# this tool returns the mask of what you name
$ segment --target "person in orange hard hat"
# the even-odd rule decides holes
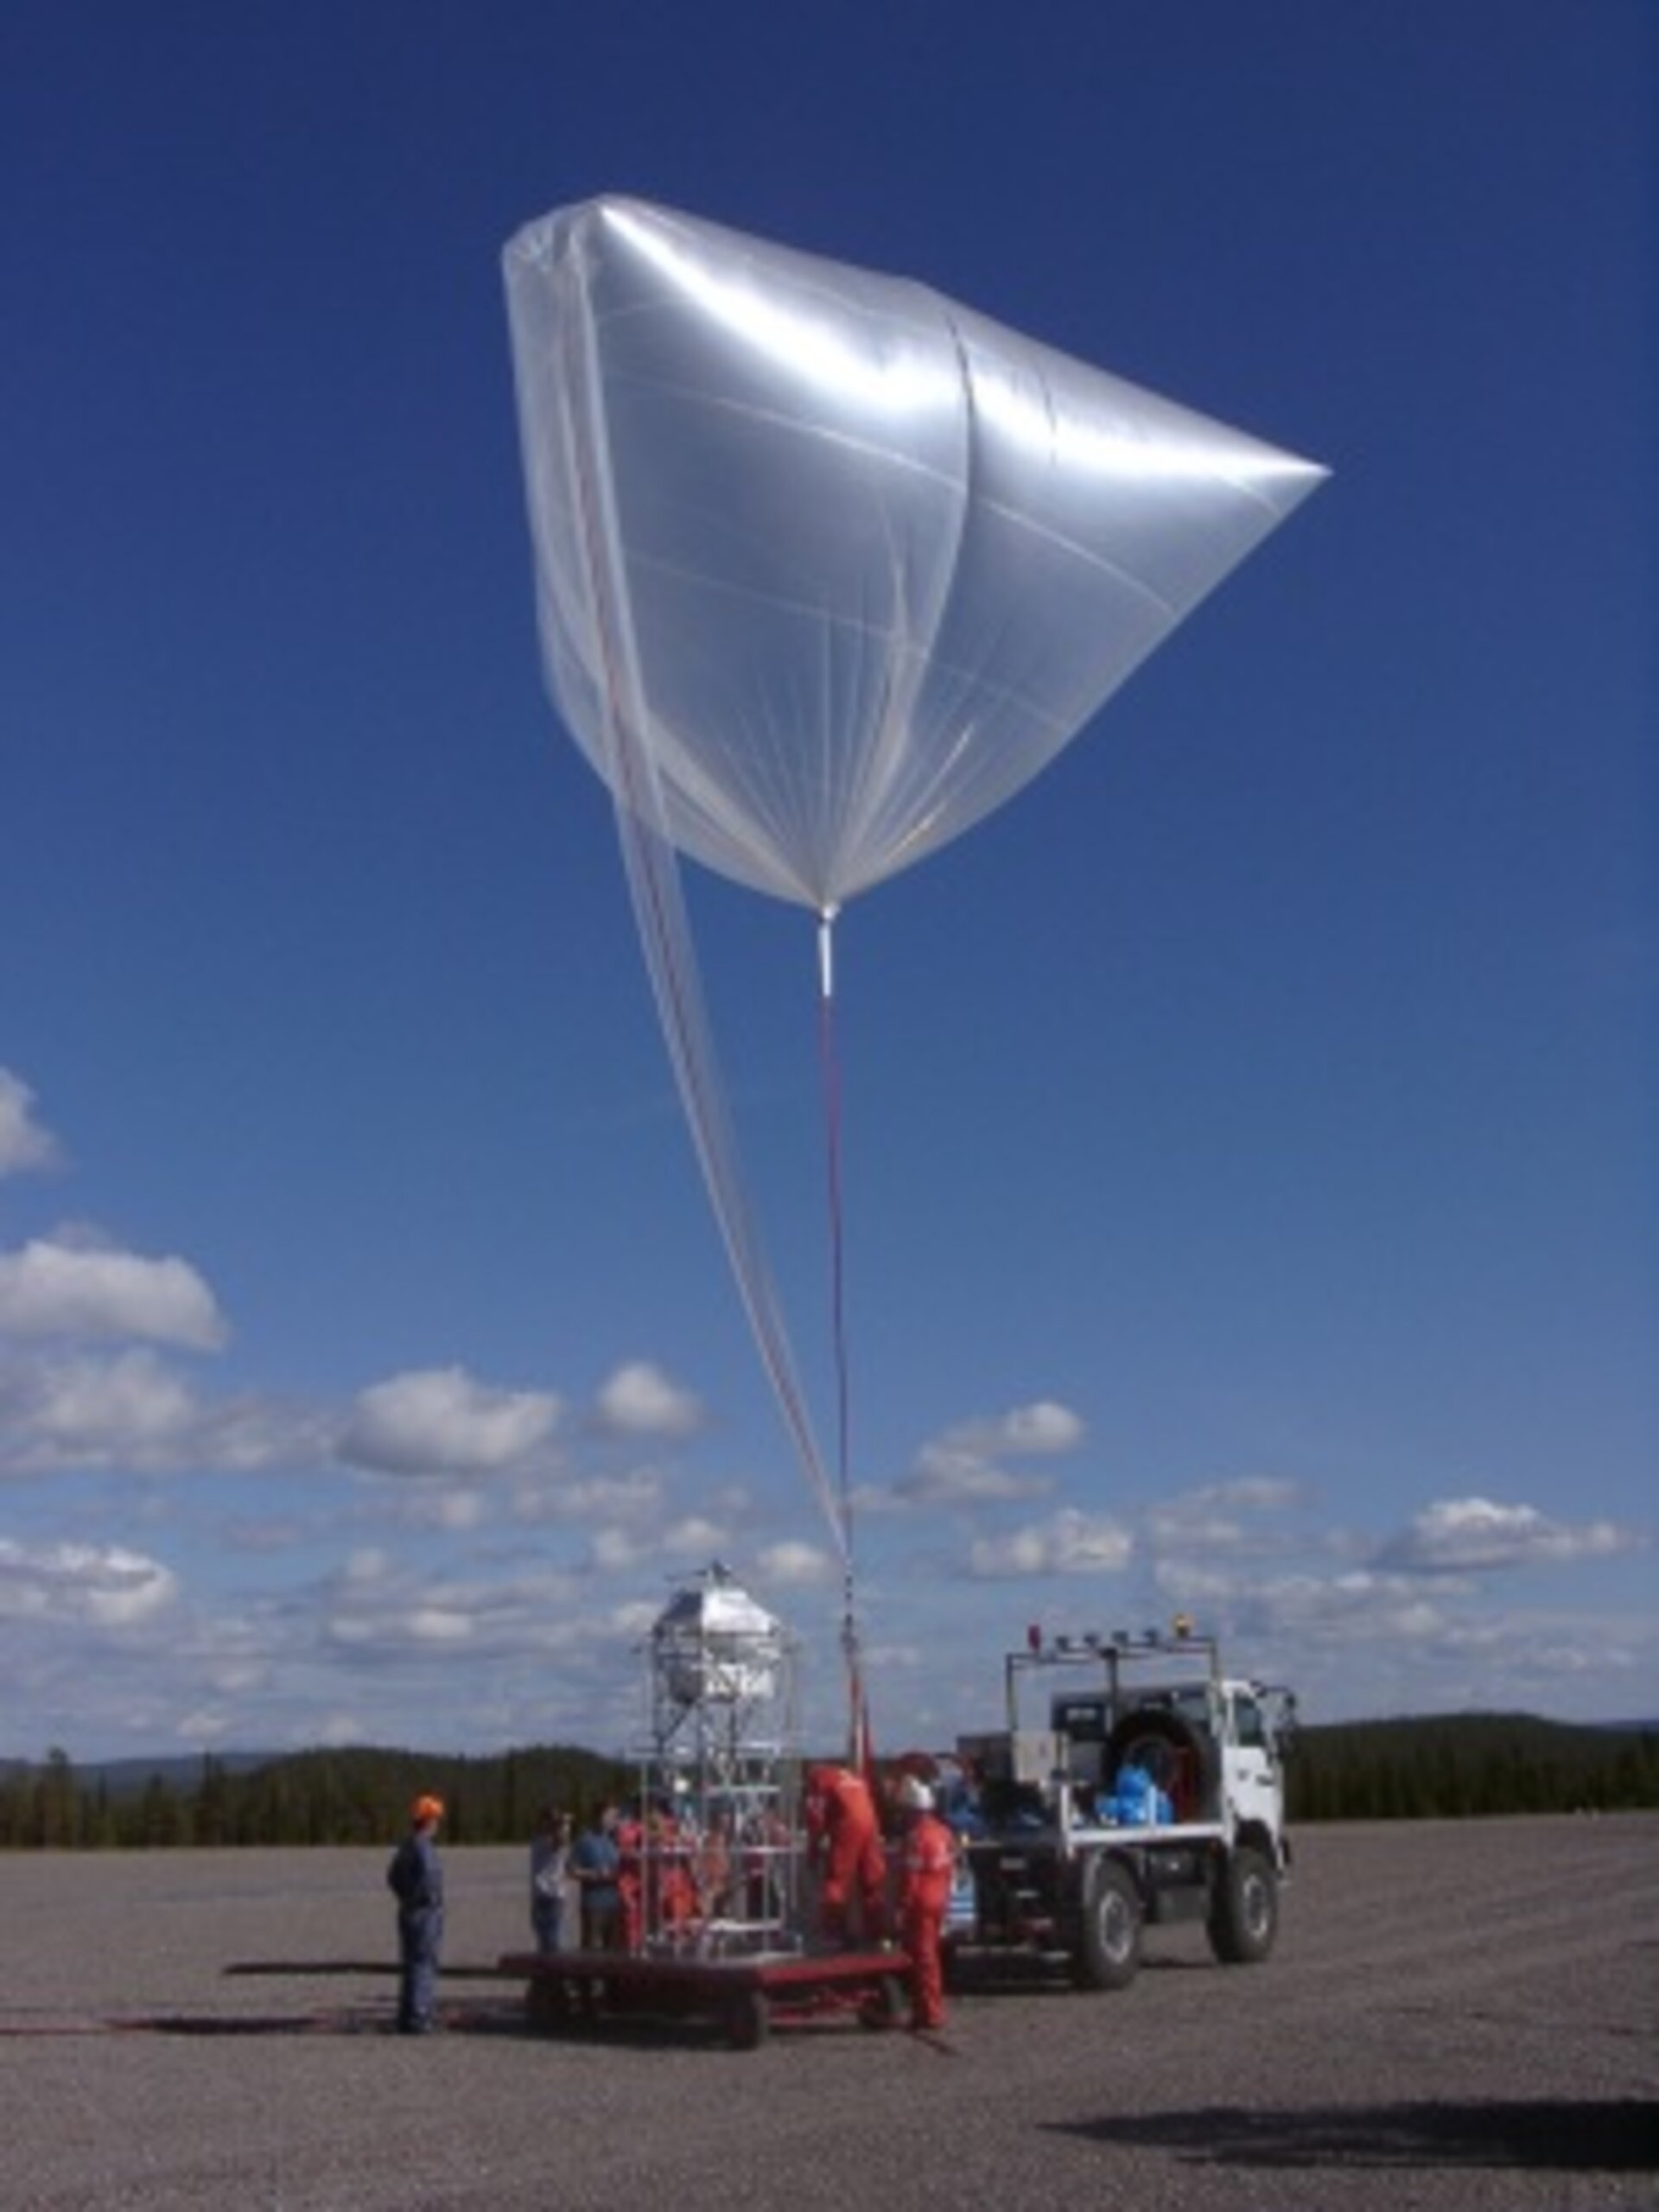
[[[397,2024],[399,2033],[429,2034],[435,2025],[435,2002],[443,1927],[443,1877],[435,1847],[436,1832],[445,1812],[442,1799],[428,1793],[417,1796],[410,1808],[410,1827],[388,1866],[386,1882],[397,1897],[400,1959],[400,1987]]]
[[[955,1862],[955,1844],[950,1831],[935,1813],[933,1791],[916,1777],[906,1773],[898,1783],[894,1798],[906,1826],[898,1894],[904,1945],[911,1961],[912,2028],[918,2031],[938,2030],[944,2022],[941,1935],[950,1900]]]
[[[874,1805],[867,1782],[850,1768],[822,1764],[808,1770],[805,1810],[810,1861],[819,1875],[821,1929],[827,1940],[843,1946],[857,1941],[880,1942],[887,1930],[886,1862]]]

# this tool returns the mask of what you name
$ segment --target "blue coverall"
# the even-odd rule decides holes
[[[416,1827],[402,1841],[388,1872],[388,1883],[397,1895],[401,1972],[397,2025],[402,2033],[426,2032],[432,2027],[443,1923],[443,1887],[442,1869],[430,1832]]]

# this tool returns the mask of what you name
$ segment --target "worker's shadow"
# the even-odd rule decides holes
[[[1256,2110],[1216,2107],[1057,2125],[1057,2129],[1097,2143],[1167,2149],[1185,2164],[1243,2168],[1382,2170],[1503,2169],[1641,2173],[1659,2170],[1659,2103],[1637,2101],[1559,2101],[1419,2102]]]
[[[296,2003],[288,2009],[261,2012],[172,2012],[116,2016],[102,2024],[113,2032],[209,2037],[385,2035],[397,2032],[391,1996],[376,1999],[357,1998],[335,2005]],[[455,2001],[447,1996],[451,1986],[470,1980],[499,1981],[492,1969],[461,1966],[444,1968],[440,1977],[439,2031],[524,2036],[534,2032],[521,2007],[503,1993],[497,2002]],[[294,1980],[336,1979],[396,1980],[399,1968],[384,1959],[245,1960],[229,1963],[220,1970],[226,1978]]]
[[[537,2041],[613,2037],[654,2045],[693,2048],[710,2044],[707,2023],[629,2013],[613,2015],[574,2006],[565,2018],[531,2018],[516,1977],[504,1977],[495,1966],[446,1963],[439,1974],[438,2032]],[[382,2035],[397,2032],[391,1993],[378,2000],[358,1997],[344,2004],[254,2013],[228,2012],[168,2013],[124,2018],[107,2024],[125,2031],[185,2036]],[[276,1980],[337,1980],[396,1981],[400,1968],[386,1959],[314,1959],[233,1961],[220,1970],[226,1978]],[[459,1993],[467,1983],[486,1986],[468,1997]]]

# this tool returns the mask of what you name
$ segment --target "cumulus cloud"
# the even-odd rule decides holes
[[[911,1471],[893,1485],[895,1496],[912,1504],[956,1506],[1032,1498],[1052,1494],[1053,1478],[1007,1466],[1004,1461],[1058,1456],[1076,1449],[1085,1431],[1077,1415],[1054,1402],[1041,1401],[992,1416],[977,1418],[952,1427],[923,1446]]]
[[[423,1484],[400,1489],[391,1516],[398,1526],[415,1530],[432,1530],[452,1535],[466,1533],[482,1526],[487,1512],[486,1501],[476,1487],[454,1488]]]
[[[115,1469],[149,1474],[200,1470],[240,1472],[316,1460],[327,1449],[327,1424],[316,1414],[250,1398],[204,1402],[190,1383],[146,1348],[109,1356],[32,1360],[0,1365],[0,1475],[29,1475],[79,1470]]]
[[[518,1484],[512,1493],[511,1509],[514,1520],[528,1524],[605,1522],[633,1522],[661,1515],[667,1490],[662,1476],[653,1469],[637,1469],[618,1475],[561,1476]]]
[[[1052,1477],[1011,1470],[978,1454],[937,1441],[923,1447],[912,1471],[893,1485],[898,1496],[915,1504],[953,1506],[1028,1499],[1052,1494],[1055,1485]]]
[[[551,1393],[516,1392],[488,1388],[456,1366],[398,1375],[360,1392],[340,1433],[337,1449],[342,1460],[367,1470],[404,1475],[486,1474],[517,1466],[547,1443],[556,1427],[562,1410],[560,1400]]]
[[[1434,1502],[1414,1518],[1408,1529],[1383,1548],[1381,1564],[1408,1571],[1465,1573],[1569,1562],[1612,1555],[1641,1548],[1641,1535],[1606,1520],[1575,1524],[1557,1522],[1529,1505],[1502,1503],[1478,1497]]]
[[[0,1255],[0,1333],[20,1338],[131,1338],[197,1350],[213,1350],[224,1343],[227,1330],[212,1291],[194,1268],[177,1256],[152,1259],[60,1236],[31,1241],[18,1250]]]
[[[0,1617],[40,1624],[119,1629],[145,1623],[170,1606],[178,1595],[177,1577],[161,1562],[124,1548],[64,1542],[32,1547],[0,1537]]]
[[[372,1665],[402,1659],[419,1661],[465,1648],[471,1654],[530,1660],[574,1646],[584,1632],[575,1603],[577,1586],[570,1577],[554,1569],[534,1567],[508,1574],[419,1576],[399,1567],[384,1553],[371,1550],[355,1554],[321,1594],[321,1632],[340,1657]]]
[[[149,1476],[200,1468],[237,1473],[315,1460],[327,1450],[327,1423],[318,1414],[254,1398],[204,1401],[191,1384],[147,1349],[99,1357],[17,1360],[0,1367],[0,1476],[35,1476],[79,1469],[120,1469]]]
[[[1212,1630],[1255,1647],[1267,1643],[1301,1654],[1313,1650],[1431,1647],[1444,1643],[1457,1632],[1457,1617],[1451,1609],[1471,1595],[1471,1586],[1449,1579],[1429,1588],[1415,1576],[1357,1567],[1331,1573],[1300,1570],[1264,1576],[1236,1573],[1184,1560],[1164,1560],[1156,1567],[1154,1580],[1160,1594]]]
[[[693,1513],[664,1527],[608,1525],[596,1529],[591,1541],[592,1563],[602,1572],[636,1572],[655,1561],[678,1571],[729,1554],[733,1548],[731,1529],[706,1516]]]
[[[776,1587],[824,1585],[839,1574],[839,1562],[823,1548],[797,1540],[785,1540],[761,1548],[756,1557],[756,1580]]]
[[[1076,1414],[1055,1402],[1039,1401],[991,1417],[971,1420],[947,1431],[938,1441],[945,1447],[991,1458],[1049,1456],[1075,1451],[1084,1435],[1084,1424]]]
[[[31,1088],[9,1070],[0,1066],[0,1176],[41,1169],[54,1165],[60,1154],[55,1137],[34,1116],[35,1095]]]
[[[700,1399],[674,1383],[655,1366],[646,1361],[625,1363],[613,1372],[599,1392],[594,1412],[601,1427],[623,1435],[681,1439],[696,1433],[704,1424],[705,1414]]]
[[[1110,1573],[1123,1571],[1134,1554],[1134,1538],[1130,1531],[1111,1518],[1065,1508],[1042,1522],[1006,1534],[976,1540],[969,1551],[969,1569],[974,1576],[985,1579],[1035,1575]]]
[[[1154,1548],[1175,1549],[1187,1554],[1196,1552],[1240,1552],[1256,1548],[1262,1541],[1261,1522],[1299,1502],[1300,1491],[1296,1484],[1279,1478],[1243,1478],[1198,1487],[1147,1510],[1145,1532]]]

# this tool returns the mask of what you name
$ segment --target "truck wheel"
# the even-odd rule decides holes
[[[1243,1846],[1233,1853],[1217,1884],[1209,1922],[1209,1938],[1216,1958],[1224,1964],[1254,1964],[1268,1958],[1277,1933],[1279,1909],[1277,1877],[1268,1856],[1255,1848]]]
[[[1139,1894],[1128,1872],[1109,1858],[1094,1859],[1085,1878],[1079,1942],[1074,1962],[1074,1976],[1081,1986],[1099,1990],[1122,1988],[1133,1981],[1141,1962],[1142,1915]]]

